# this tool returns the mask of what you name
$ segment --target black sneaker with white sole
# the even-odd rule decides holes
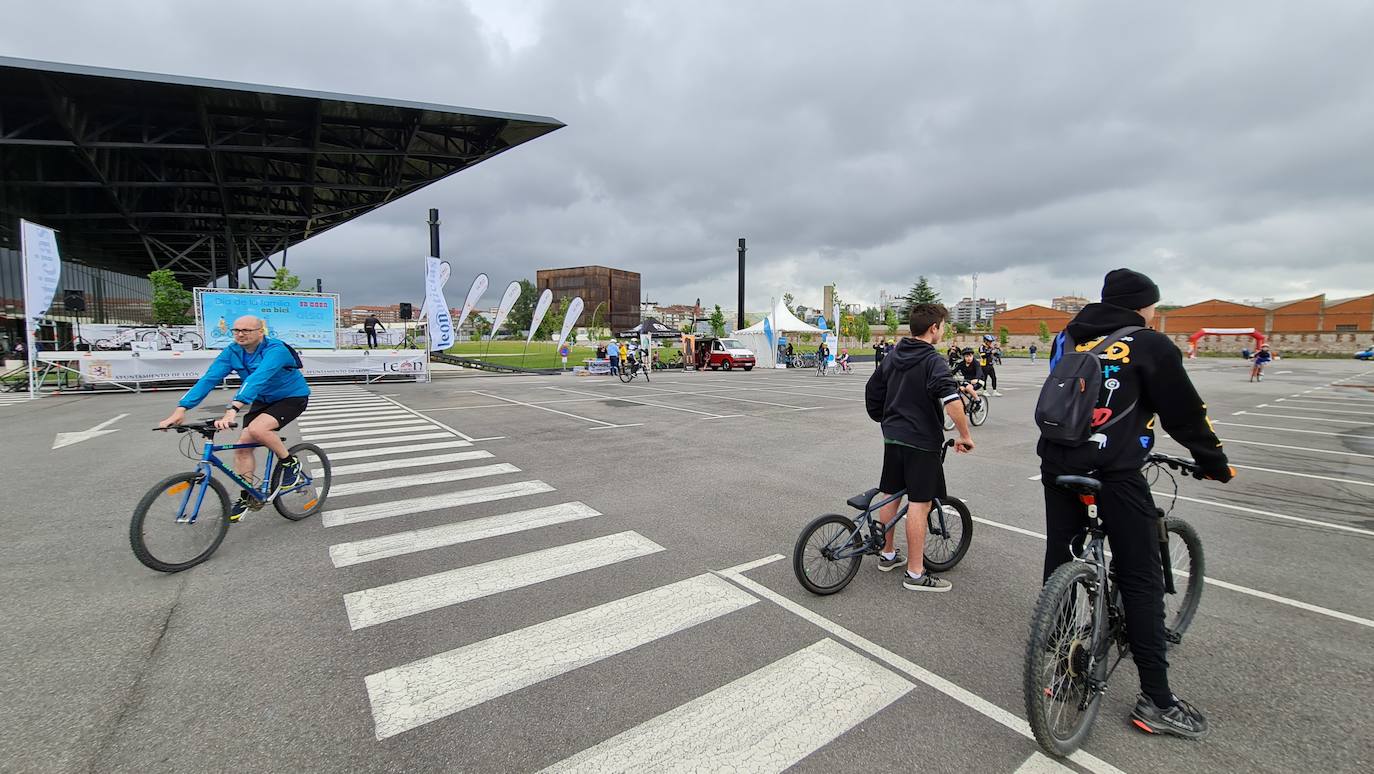
[[[927,572],[923,573],[920,577],[912,577],[908,571],[904,576],[903,585],[905,589],[914,591],[937,592],[946,592],[952,588],[952,584],[948,581],[936,577]]]
[[[899,547],[895,551],[895,555],[892,559],[888,559],[879,553],[878,569],[883,572],[887,572],[900,567],[905,567],[907,563],[906,557]]]
[[[1131,723],[1142,731],[1153,734],[1169,734],[1191,739],[1203,739],[1209,734],[1209,726],[1204,715],[1193,706],[1175,696],[1173,706],[1166,708],[1159,708],[1152,699],[1147,696],[1141,695],[1129,716]]]

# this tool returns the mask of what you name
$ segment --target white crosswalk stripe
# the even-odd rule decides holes
[[[468,567],[463,567],[345,595],[345,603],[351,627],[355,630],[444,607],[662,551],[662,547],[632,530],[602,537],[554,547]]]
[[[421,430],[428,426],[433,426],[424,420],[416,420],[408,422],[390,427],[339,432],[329,431],[322,434],[302,433],[304,439],[312,442],[371,436],[381,436],[404,432]]]
[[[573,502],[498,515],[424,529],[410,531],[331,546],[328,552],[336,568],[447,546],[455,545],[566,522],[600,516],[599,512],[580,502]]]
[[[420,424],[430,424],[427,420],[407,414],[389,417],[373,418],[366,420],[356,420],[301,423],[301,433],[323,433],[351,429],[370,429],[382,427],[395,427]]]
[[[333,450],[365,446],[371,449],[376,446],[375,453],[385,453],[385,447],[377,445],[391,443],[407,443],[415,441],[435,439],[452,439],[457,442],[449,432],[437,431],[409,434],[401,434],[385,437],[374,437],[351,440],[331,440],[318,444],[329,453],[330,458],[334,459]],[[397,433],[414,432],[404,429],[397,429]],[[469,441],[462,441],[463,444],[471,445]]]
[[[642,724],[544,770],[548,772],[684,772],[713,771],[782,772],[910,691],[913,684],[874,662],[827,638]]]
[[[414,415],[409,412],[394,408],[379,407],[375,408],[319,409],[321,410],[309,409],[301,416],[301,420],[343,419],[366,418],[372,416],[399,415]]]
[[[436,450],[455,448],[472,447],[472,442],[459,439],[452,440],[394,446],[375,446],[367,449],[337,452],[329,451],[328,456],[331,462],[350,459],[361,459]],[[369,444],[380,443],[389,439],[373,439]],[[340,444],[325,444],[329,448],[340,448]],[[437,436],[452,438],[446,432]],[[335,473],[340,468],[335,467]]]
[[[330,468],[332,476],[354,475],[364,473],[381,472],[410,467],[422,467],[468,461],[476,459],[493,458],[492,453],[484,450],[469,451],[399,459],[385,460],[347,465],[335,465]],[[310,474],[315,477],[323,476],[323,469],[315,469]],[[328,455],[331,463],[338,455]],[[367,456],[360,452],[353,452],[359,456]]]
[[[640,646],[754,604],[758,599],[716,576],[706,574],[600,605],[371,675],[365,679],[374,718],[376,738],[384,739],[528,686]]]
[[[441,483],[446,483],[498,475],[521,472],[519,468],[508,463],[498,463],[487,465],[436,471],[360,481],[333,485],[328,495],[332,498]]]
[[[329,508],[323,514],[324,527],[331,527],[467,505],[554,491],[553,487],[542,481],[535,480],[466,490],[442,494],[396,500],[382,503],[341,508]]]

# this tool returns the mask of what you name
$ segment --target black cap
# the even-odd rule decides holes
[[[1134,310],[1142,309],[1158,302],[1161,296],[1158,286],[1146,275],[1124,268],[1111,271],[1106,275],[1102,291],[1102,302]]]

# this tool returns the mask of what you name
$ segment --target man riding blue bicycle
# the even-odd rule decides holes
[[[280,459],[282,472],[277,491],[287,491],[298,483],[301,470],[300,462],[288,452],[277,432],[305,411],[310,393],[296,352],[283,341],[267,337],[264,321],[252,315],[236,319],[231,331],[235,341],[223,350],[196,384],[186,393],[170,416],[158,424],[163,428],[182,424],[188,411],[201,403],[217,385],[233,372],[241,378],[241,385],[215,426],[222,430],[232,427],[241,411],[247,409],[238,443],[264,445]],[[255,450],[251,448],[235,449],[234,470],[248,481],[256,469]],[[230,522],[237,523],[246,512],[262,505],[246,493],[241,493],[229,517]]]

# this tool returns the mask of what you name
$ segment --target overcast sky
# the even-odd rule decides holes
[[[0,26],[0,53],[12,56],[415,100],[553,116],[568,126],[290,250],[289,266],[308,280],[318,276],[349,305],[420,299],[428,207],[442,210],[445,257],[455,265],[448,300],[458,306],[473,274],[488,272],[493,303],[506,283],[544,268],[597,263],[641,272],[647,298],[663,303],[735,304],[736,239],[749,238],[748,310],[762,309],[785,292],[816,305],[824,283],[837,282],[843,299],[874,303],[880,289],[905,291],[921,273],[950,301],[968,294],[971,274],[980,273],[979,293],[1017,305],[1077,291],[1095,298],[1105,271],[1124,265],[1152,274],[1168,301],[1374,293],[1374,2],[1071,2],[1067,1],[893,2],[496,0],[411,2],[138,0],[123,3],[46,1],[10,3]]]

